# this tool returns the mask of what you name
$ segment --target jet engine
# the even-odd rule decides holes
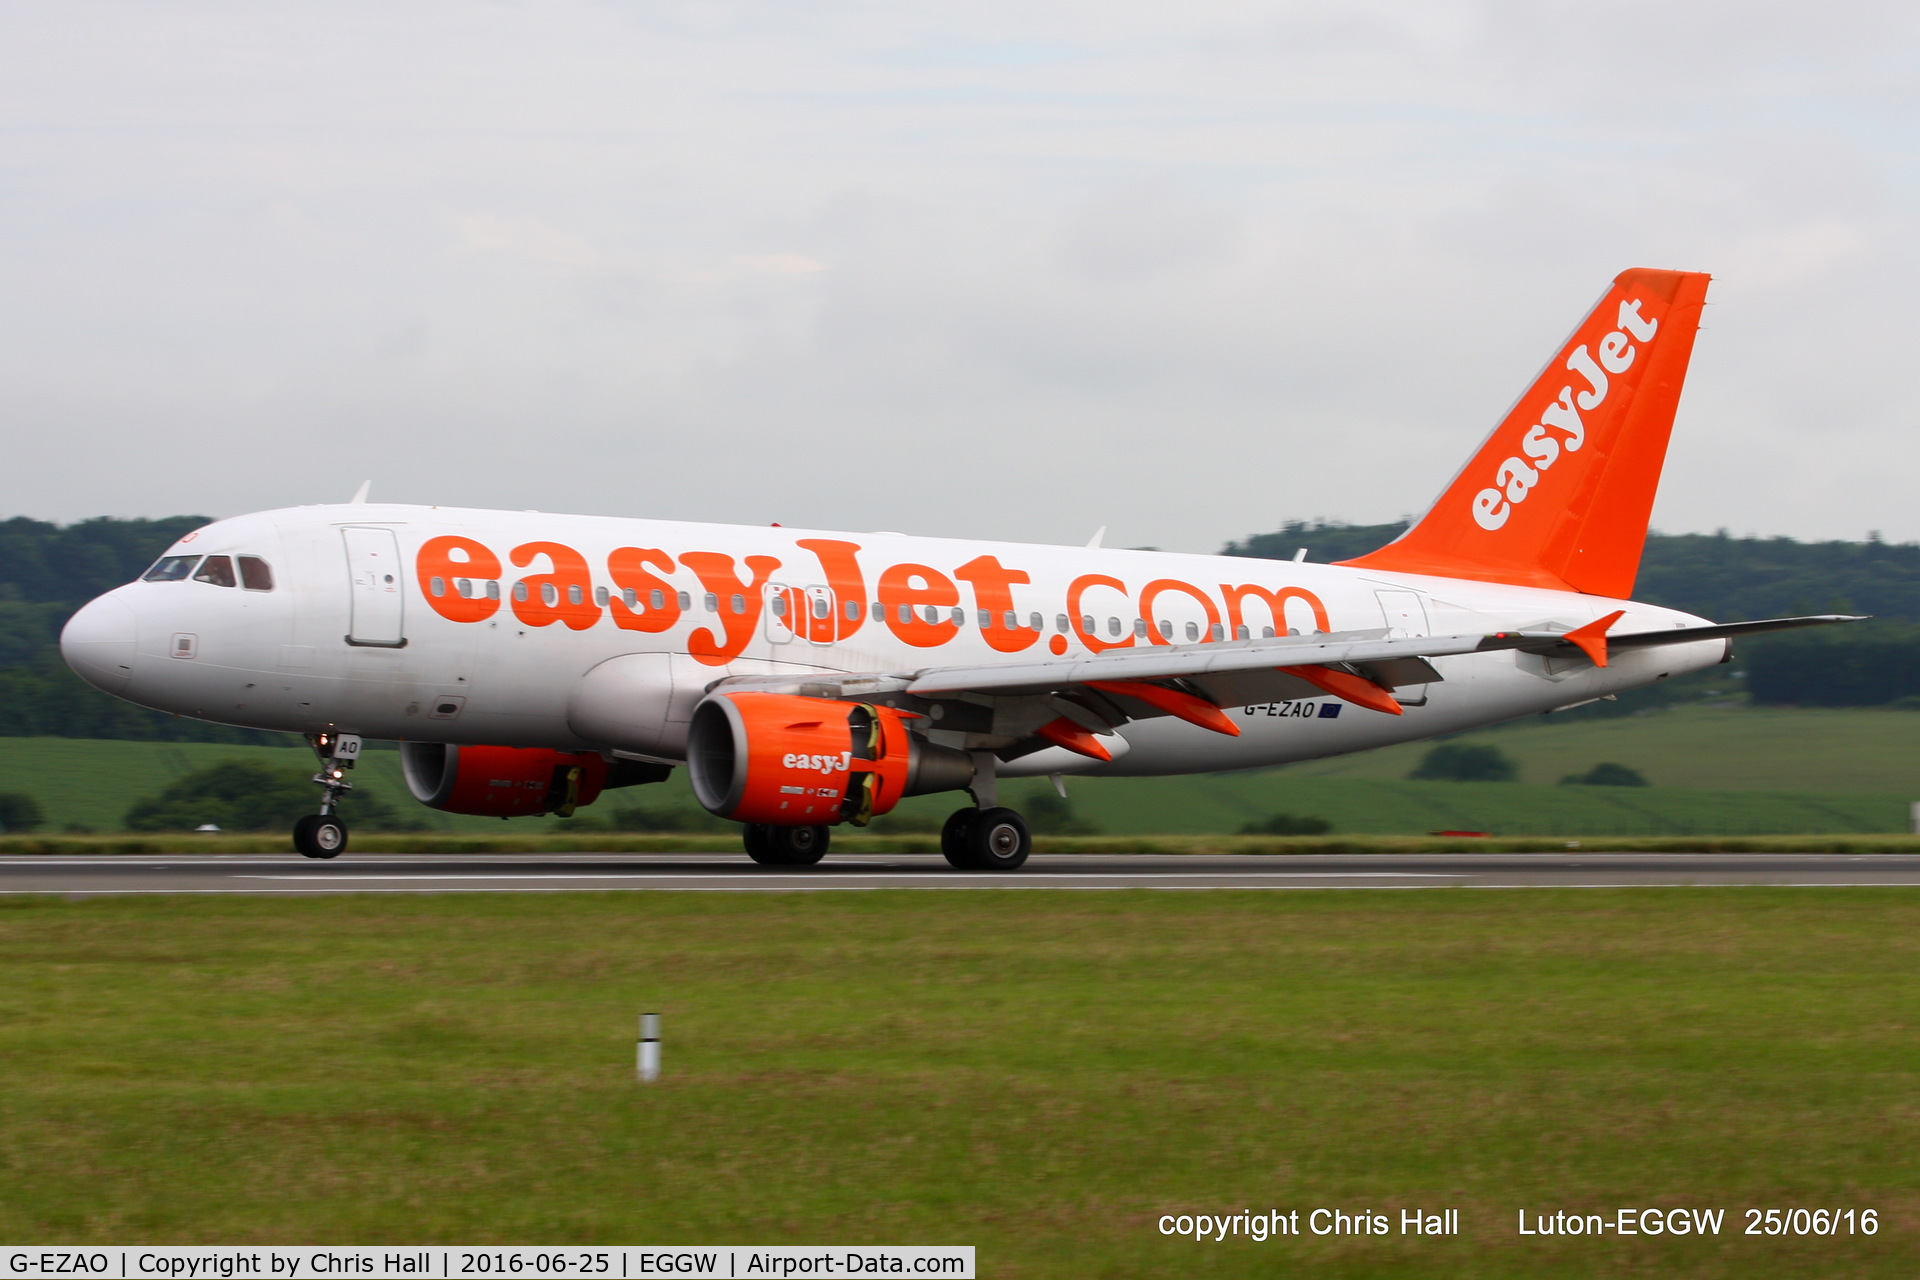
[[[403,774],[413,798],[430,807],[454,813],[507,817],[553,813],[566,818],[578,807],[593,803],[605,788],[663,780],[670,772],[669,766],[623,761],[609,762],[596,753],[480,745],[459,745],[408,741],[401,744]]]
[[[778,826],[822,826],[848,822],[858,825],[887,812],[906,796],[966,788],[973,780],[974,764],[965,752],[927,742],[908,733],[906,721],[913,714],[882,706],[771,693],[742,692],[711,695],[695,707],[689,727],[687,768],[695,796],[706,809],[722,818]]]

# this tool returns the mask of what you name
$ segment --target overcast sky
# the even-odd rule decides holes
[[[1708,270],[1716,276],[1654,519],[1660,529],[1920,540],[1919,8],[1849,3],[1079,3],[219,4],[0,5],[0,516],[219,514],[345,498],[368,476],[376,499],[1073,542],[1109,524],[1109,544],[1203,551],[1292,517],[1377,522],[1424,509],[1616,272],[1630,265]]]

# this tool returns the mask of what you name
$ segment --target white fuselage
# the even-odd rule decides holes
[[[187,537],[167,554],[252,556],[272,568],[270,591],[192,580],[138,581],[107,594],[78,613],[62,640],[69,661],[90,682],[131,701],[176,714],[270,730],[341,731],[375,738],[620,752],[673,761],[685,739],[676,729],[709,683],[731,675],[914,671],[1262,634],[1390,630],[1393,634],[1456,634],[1582,626],[1620,607],[1618,633],[1700,623],[1688,614],[1637,603],[1490,582],[1383,573],[1306,562],[395,505],[306,506],[219,521]],[[1362,750],[1575,704],[1722,661],[1721,639],[1621,652],[1607,668],[1510,651],[1435,658],[1442,681],[1399,691],[1407,711],[1401,717],[1347,705],[1328,713],[1329,697],[1232,708],[1237,738],[1171,718],[1140,720],[1120,727],[1126,748],[1109,763],[1051,748],[1004,765],[1002,773],[1170,774],[1248,768]],[[604,696],[587,677],[612,659],[629,660],[623,685]],[[635,691],[631,670],[651,672],[657,688]]]

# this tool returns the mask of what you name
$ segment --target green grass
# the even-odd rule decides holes
[[[277,748],[212,744],[54,738],[0,738],[0,791],[26,792],[38,799],[47,816],[46,831],[59,832],[72,823],[102,832],[121,829],[126,811],[135,800],[157,793],[178,777],[224,760],[252,759],[311,774],[318,766],[307,748]],[[497,819],[439,813],[414,803],[401,776],[398,751],[372,750],[365,752],[353,778],[358,786],[444,832],[496,833],[505,825]],[[548,819],[516,821],[515,826],[548,827]]]
[[[1461,736],[1456,741],[1496,745],[1519,764],[1522,783],[1551,784],[1603,761],[1616,761],[1640,770],[1657,787],[1809,793],[1910,794],[1920,800],[1920,712],[1885,708],[1788,708],[1698,704],[1614,719],[1570,720],[1541,715]],[[1312,778],[1401,779],[1411,772],[1430,744],[1416,743],[1295,765],[1291,770]]]
[[[1069,795],[1078,814],[1112,834],[1225,833],[1278,811],[1326,817],[1343,833],[1405,833],[1452,829],[1567,836],[1894,832],[1907,830],[1909,800],[1920,799],[1920,713],[1881,709],[1801,709],[1688,707],[1620,719],[1575,721],[1538,718],[1462,737],[1461,741],[1495,743],[1521,766],[1519,784],[1414,783],[1404,780],[1430,744],[1418,743],[1265,771],[1150,779],[1069,779]],[[311,755],[301,750],[182,744],[0,738],[0,790],[24,790],[39,798],[56,833],[72,822],[99,830],[117,829],[129,804],[193,768],[229,758],[259,758],[311,771]],[[356,775],[360,784],[445,834],[499,834],[510,828],[497,820],[436,813],[413,804],[400,777],[397,751],[369,751]],[[584,813],[596,816],[623,805],[694,807],[682,770],[663,786],[611,793]],[[1565,787],[1557,779],[1609,759],[1640,769],[1655,785],[1649,788]],[[900,811],[933,825],[956,805],[953,796],[910,800]],[[514,820],[515,835],[551,832],[550,820]],[[1008,798],[1017,800],[1045,782],[1008,782]]]
[[[1910,1275],[1920,1214],[1920,894],[1905,890],[1677,889],[1557,892],[644,894],[0,901],[0,1237],[41,1242],[972,1242],[987,1276],[1280,1275]],[[1320,1207],[1460,1207],[1462,1238],[1182,1243],[1157,1235],[1161,1212]],[[1518,1240],[1517,1209],[1606,1211],[1643,1203],[1726,1207],[1729,1227],[1718,1239]],[[1838,1205],[1877,1208],[1887,1225],[1872,1238],[1755,1240],[1738,1234],[1740,1208]],[[635,1014],[665,1014],[666,1075],[649,1088],[631,1078]]]

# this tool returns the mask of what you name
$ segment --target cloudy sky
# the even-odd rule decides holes
[[[1920,251],[1920,11],[1894,4],[1648,3],[885,3],[80,3],[0,8],[0,515],[215,514],[346,498],[364,477],[387,500],[1077,542],[1107,524],[1110,544],[1202,550],[1294,517],[1376,522],[1424,508],[1615,273],[1633,265],[1709,270],[1716,278],[1654,521],[1662,529],[1920,540]]]

